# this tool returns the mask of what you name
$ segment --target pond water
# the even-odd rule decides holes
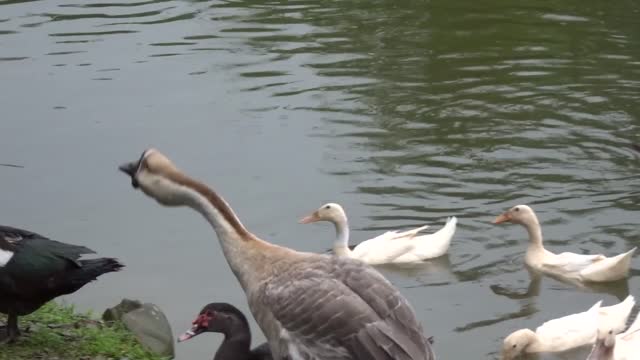
[[[534,279],[522,268],[527,233],[516,225],[492,226],[491,219],[514,204],[531,204],[538,213],[549,250],[615,254],[640,244],[640,156],[627,145],[640,139],[640,3],[632,1],[435,1],[255,1],[101,1],[67,0],[31,1],[0,0],[0,163],[20,165],[24,168],[0,166],[0,222],[26,228],[59,240],[89,246],[104,256],[116,256],[126,264],[126,271],[107,275],[64,300],[83,308],[101,310],[127,296],[155,303],[165,310],[176,335],[186,329],[204,304],[215,301],[229,301],[248,313],[245,297],[228,268],[214,234],[198,215],[189,210],[162,208],[136,191],[116,168],[150,146],[158,147],[187,172],[215,187],[229,201],[249,230],[272,242],[307,251],[326,251],[334,235],[331,225],[299,225],[296,220],[329,200],[341,203],[349,214],[354,244],[386,230],[429,225],[435,232],[451,214],[459,217],[459,225],[448,256],[412,269],[380,269],[411,301],[442,359],[495,359],[504,335],[523,327],[533,328],[551,318],[585,310],[600,299],[611,305],[631,293],[640,297],[640,263],[636,253],[630,280],[595,288],[580,289],[549,278]],[[176,346],[178,359],[211,359],[221,336],[206,335]],[[255,344],[265,339],[251,318]],[[584,352],[566,358],[584,360]]]

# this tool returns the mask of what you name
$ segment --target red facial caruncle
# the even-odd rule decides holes
[[[209,321],[213,319],[214,315],[212,312],[208,311],[200,315],[191,323],[199,328],[208,328],[209,324]]]

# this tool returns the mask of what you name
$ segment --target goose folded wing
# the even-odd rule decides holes
[[[388,280],[372,267],[363,264],[346,258],[334,258],[335,260],[332,273],[370,306],[376,313],[381,318],[392,324],[395,329],[408,336],[407,343],[418,344],[418,349],[426,349],[427,355],[426,359],[435,359],[429,340],[425,337],[422,325],[418,321],[415,313],[412,307],[406,299]]]
[[[419,327],[415,327],[415,320],[404,309],[405,305],[394,291],[390,291],[369,276],[360,276],[358,280],[363,280],[358,286],[369,290],[353,290],[353,284],[346,283],[331,274],[336,268],[321,270],[312,266],[297,272],[295,278],[287,277],[286,281],[272,281],[267,286],[266,297],[270,311],[290,338],[290,342],[307,349],[320,358],[342,359],[407,360],[432,360],[430,349]],[[367,271],[367,267],[354,260],[342,263],[352,264],[361,271]],[[366,292],[365,297],[361,296],[359,292]],[[400,323],[408,317],[408,323]],[[377,296],[370,295],[379,290]]]

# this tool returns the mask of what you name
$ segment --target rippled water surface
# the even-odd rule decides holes
[[[328,200],[342,203],[350,216],[354,243],[391,229],[429,224],[436,231],[450,214],[458,216],[460,223],[448,256],[412,269],[381,269],[411,301],[428,333],[435,336],[435,349],[441,359],[496,359],[502,337],[521,327],[536,327],[547,319],[585,310],[601,298],[609,305],[631,293],[640,297],[640,261],[637,254],[629,281],[584,290],[552,279],[532,276],[522,267],[527,234],[516,225],[495,226],[489,222],[506,208],[523,202],[536,208],[550,250],[615,254],[640,244],[640,155],[628,146],[640,140],[640,5],[634,1],[368,1],[94,1],[68,0],[30,1],[0,0],[0,163],[20,165],[24,168],[0,166],[0,222],[31,229],[63,241],[88,245],[102,255],[119,257],[127,265],[126,272],[108,275],[66,299],[83,308],[103,309],[127,296],[153,302],[165,309],[176,334],[187,328],[203,304],[226,300],[247,311],[245,298],[228,268],[215,237],[204,221],[187,209],[164,209],[131,188],[129,181],[115,170],[118,163],[136,158],[150,144],[170,155],[181,168],[217,187],[252,231],[271,241],[305,251],[325,251],[334,235],[330,225],[298,225],[296,220]],[[211,334],[177,346],[178,359],[210,359],[221,337]],[[254,323],[254,343],[265,339]],[[566,359],[585,359],[582,352]]]

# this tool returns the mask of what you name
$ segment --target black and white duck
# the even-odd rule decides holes
[[[192,323],[192,328],[179,336],[178,342],[183,342],[205,332],[214,332],[224,334],[224,340],[214,356],[213,360],[273,360],[268,344],[266,342],[255,348],[250,351],[251,339],[251,334],[248,322],[243,313],[233,305],[226,303],[210,303],[203,308],[197,317]]]
[[[11,342],[19,337],[18,316],[28,315],[56,297],[74,292],[103,274],[120,270],[124,266],[114,258],[80,259],[83,254],[94,254],[92,250],[85,247],[58,242],[36,233],[16,228],[5,226],[0,226],[0,312],[8,315],[5,334],[0,333],[0,342]]]

